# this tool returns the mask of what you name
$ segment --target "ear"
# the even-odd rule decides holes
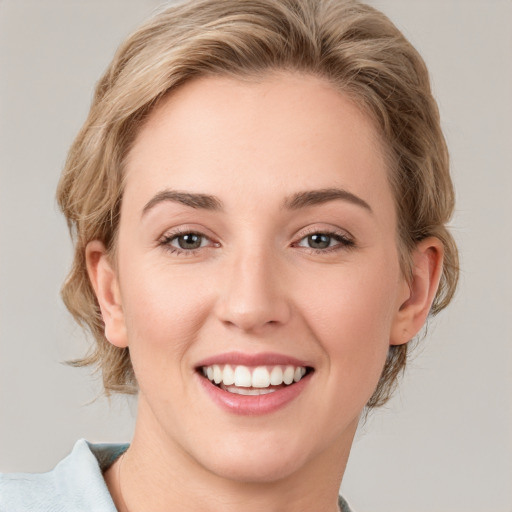
[[[412,255],[413,266],[411,280],[407,281],[404,276],[404,295],[399,301],[392,328],[390,340],[390,345],[400,345],[406,343],[416,336],[424,324],[430,311],[431,306],[438,288],[442,272],[444,250],[441,241],[434,237],[430,237],[418,243]]]
[[[88,243],[86,247],[86,261],[88,274],[96,295],[100,308],[105,327],[105,336],[110,343],[118,347],[123,348],[128,346],[124,316],[118,279],[116,271],[112,265],[106,249],[103,243],[97,240]]]

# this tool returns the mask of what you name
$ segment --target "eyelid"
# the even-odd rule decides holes
[[[306,227],[299,231],[295,239],[300,240],[308,236],[313,234],[320,233],[329,235],[336,235],[344,238],[348,240],[355,241],[355,237],[351,233],[345,229],[340,228],[336,226],[330,225],[322,225],[314,224]]]
[[[186,234],[195,234],[200,235],[208,239],[213,240],[217,238],[215,234],[205,227],[201,225],[195,224],[181,224],[176,226],[170,227],[164,230],[157,240],[160,241],[164,239],[169,239],[178,236]]]
[[[174,254],[188,256],[192,256],[197,252],[212,248],[219,247],[220,243],[216,241],[214,236],[207,234],[208,230],[202,227],[192,227],[192,225],[183,225],[168,229],[157,239],[157,245]],[[194,234],[203,238],[210,242],[208,245],[199,247],[194,249],[183,249],[170,244],[175,239],[186,234]]]
[[[338,250],[345,250],[353,248],[356,246],[355,238],[346,230],[331,225],[327,226],[312,225],[305,228],[298,233],[292,245],[315,253],[327,253]],[[322,249],[297,245],[309,236],[314,234],[323,234],[338,240],[339,244]]]

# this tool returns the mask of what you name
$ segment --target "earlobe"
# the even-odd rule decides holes
[[[425,323],[437,291],[442,272],[444,250],[441,241],[434,237],[430,237],[418,243],[412,255],[412,275],[409,282],[404,281],[404,297],[396,311],[391,333],[390,345],[398,345],[406,343],[416,336]]]
[[[96,295],[100,308],[105,327],[105,336],[109,342],[118,347],[123,348],[128,346],[120,291],[117,274],[111,262],[104,244],[97,239],[88,243],[86,249],[86,261],[88,274]]]

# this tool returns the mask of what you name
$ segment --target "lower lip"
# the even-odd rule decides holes
[[[259,395],[242,395],[228,392],[220,388],[213,384],[207,379],[198,374],[197,376],[206,392],[215,403],[228,412],[240,415],[260,415],[272,413],[284,407],[300,395],[310,381],[311,374],[306,375],[298,382],[282,388],[270,393]]]

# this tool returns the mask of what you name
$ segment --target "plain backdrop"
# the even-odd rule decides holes
[[[512,512],[512,2],[508,0],[375,0],[370,3],[385,11],[422,53],[430,69],[450,150],[458,203],[452,229],[460,246],[462,271],[459,291],[452,305],[431,322],[428,337],[420,344],[394,399],[387,407],[373,414],[357,436],[341,491],[359,512]],[[59,300],[59,287],[70,265],[71,249],[65,225],[54,202],[54,192],[67,149],[85,118],[95,84],[121,40],[160,4],[151,0],[0,0],[0,471],[46,471],[69,452],[75,440],[83,436],[92,441],[128,441],[132,432],[136,404],[125,398],[95,400],[101,388],[87,370],[74,369],[61,363],[83,353],[87,343]]]

